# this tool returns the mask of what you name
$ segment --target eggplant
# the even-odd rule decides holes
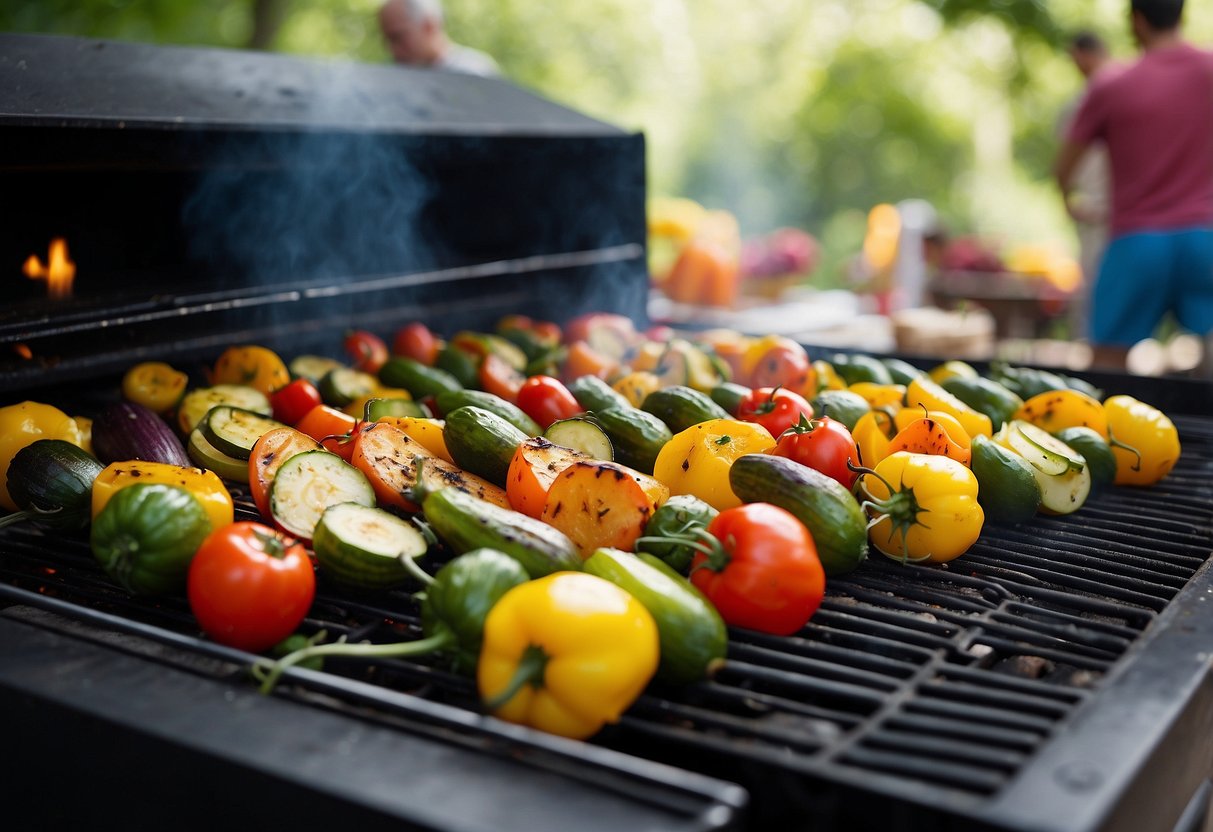
[[[152,410],[136,403],[123,401],[106,407],[94,420],[92,428],[92,447],[98,459],[105,463],[132,460],[152,461],[188,467],[193,465],[182,443],[169,425]]]

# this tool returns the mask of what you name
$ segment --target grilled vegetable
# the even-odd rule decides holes
[[[479,384],[479,358],[451,344],[446,344],[437,352],[432,365],[435,369],[444,371],[460,383],[461,387],[474,388]]]
[[[847,390],[858,395],[866,401],[871,408],[889,407],[894,409],[899,408],[903,405],[907,386],[900,384],[881,385],[874,382],[857,382],[848,386]]]
[[[413,657],[438,652],[449,654],[456,670],[465,674],[474,671],[480,653],[486,617],[498,600],[511,589],[528,581],[528,574],[514,559],[492,549],[478,549],[456,557],[441,568],[427,585],[421,607],[422,628],[425,638],[417,641],[391,644],[345,643],[307,645],[274,663],[260,666],[253,671],[262,679],[261,692],[269,694],[286,668],[330,656],[370,659]]]
[[[659,663],[659,640],[657,626],[644,606],[622,589],[596,576],[575,573],[553,575],[515,587],[502,596],[485,619],[484,640],[477,670],[478,689],[487,709],[500,718],[571,738],[584,739],[596,733],[605,723],[616,721],[650,681]]]
[[[210,387],[200,388],[187,392],[177,411],[177,426],[183,436],[188,436],[193,429],[198,426],[212,407],[223,405],[229,405],[252,411],[267,416],[271,415],[272,407],[267,395],[247,385],[231,384],[216,384]]]
[[[662,680],[678,684],[693,682],[710,677],[724,664],[727,647],[727,632],[724,622],[714,606],[702,593],[660,559],[649,555],[638,555],[612,548],[599,548],[582,565],[586,572],[609,581],[623,589],[642,604],[652,616],[659,633],[660,657],[657,675]]]
[[[894,384],[908,385],[913,379],[923,374],[922,370],[914,366],[903,360],[894,358],[884,358],[879,361],[881,362],[889,372],[889,374]]]
[[[304,540],[310,540],[321,517],[330,506],[350,502],[366,506],[375,506],[375,494],[365,474],[336,455],[324,450],[316,450],[296,454],[282,464],[275,475],[270,491],[270,514],[276,525],[286,532]]]
[[[970,467],[978,483],[978,500],[982,507],[987,522],[998,524],[1011,524],[1027,521],[1037,513],[1041,500],[1041,491],[1031,466],[1020,456],[987,437],[979,436],[973,439]]]
[[[615,407],[627,409],[632,406],[627,398],[614,389],[602,379],[594,375],[585,375],[577,378],[569,384],[569,388],[580,405],[586,410],[595,412]]]
[[[281,642],[297,628],[309,610],[315,593],[315,572],[305,549],[299,542],[259,523],[241,521],[213,531],[200,545],[189,568],[187,590],[190,608],[204,631],[216,642],[247,651],[265,650]]]
[[[369,372],[354,369],[350,367],[340,366],[331,369],[321,377],[317,387],[324,403],[337,408],[343,408],[358,398],[372,394],[379,388],[379,379]]]
[[[824,595],[825,575],[812,536],[803,524],[788,511],[768,503],[751,503],[723,511],[713,520],[697,546],[700,550],[693,562],[691,580],[708,598],[728,624],[778,635],[790,635],[802,628],[819,606]]]
[[[452,374],[440,368],[428,366],[410,358],[396,356],[383,363],[378,374],[380,382],[386,386],[405,389],[416,399],[420,399],[447,391],[461,390],[463,386]]]
[[[446,447],[456,465],[501,487],[505,486],[510,463],[518,446],[529,437],[505,418],[476,406],[461,406],[446,413],[444,432]]]
[[[1006,424],[994,438],[996,442],[1017,453],[1029,463],[1041,492],[1040,510],[1049,514],[1068,514],[1080,509],[1088,497],[1091,485],[1091,475],[1081,454],[1043,430],[1027,422],[1013,421]]]
[[[265,433],[257,440],[246,464],[247,470],[246,479],[250,487],[250,494],[262,517],[269,521],[271,517],[270,508],[270,491],[274,477],[281,466],[294,455],[308,451],[321,450],[319,442],[299,430],[284,426]]]
[[[974,378],[954,376],[942,381],[943,388],[967,405],[990,418],[994,430],[1001,428],[1002,424],[1012,419],[1024,403],[1022,399],[1008,388],[994,380],[980,377]]]
[[[517,406],[499,396],[479,390],[460,390],[440,393],[434,398],[438,408],[445,416],[462,407],[473,406],[494,414],[508,422],[527,436],[536,436],[542,433],[540,426]]]
[[[873,472],[863,475],[862,488],[867,498],[863,505],[875,520],[869,531],[871,543],[882,554],[902,562],[912,561],[947,562],[965,553],[979,537],[984,521],[984,513],[978,501],[978,481],[972,472],[959,462],[944,456],[898,452],[887,457],[876,466]]]
[[[1103,487],[1114,483],[1118,466],[1116,457],[1109,442],[1092,428],[1080,426],[1074,426],[1057,431],[1056,438],[1083,456],[1091,475],[1093,488]]]
[[[441,540],[454,552],[461,553],[480,548],[491,548],[503,552],[518,561],[533,578],[564,570],[580,570],[581,559],[573,542],[562,532],[540,521],[516,511],[494,505],[455,488],[443,487],[421,495],[425,517]]]
[[[906,399],[907,406],[913,408],[925,407],[929,411],[939,410],[949,413],[959,421],[971,438],[978,434],[990,436],[993,431],[990,417],[970,407],[924,374],[916,378],[907,386]]]
[[[745,502],[767,502],[787,510],[808,528],[816,545],[818,555],[827,576],[839,575],[855,570],[866,557],[868,550],[867,522],[858,504],[849,490],[827,475],[786,458],[764,454],[749,454],[736,460],[729,472],[730,483],[736,494]]]
[[[7,472],[14,455],[26,446],[40,439],[60,439],[82,447],[83,441],[79,426],[70,416],[53,406],[31,401],[24,402],[0,408],[0,506],[11,511],[17,510],[18,506],[10,495],[6,483]]]
[[[420,510],[413,493],[420,478],[425,488],[451,487],[502,507],[508,507],[508,499],[504,489],[431,455],[426,448],[390,424],[381,422],[361,427],[355,434],[351,462],[368,477],[379,503],[411,512]],[[426,463],[419,469],[418,460]]]
[[[267,432],[287,426],[276,420],[258,413],[226,405],[222,405],[211,408],[198,427],[212,445],[229,456],[244,460],[248,459],[257,440]]]
[[[615,381],[611,386],[624,397],[631,406],[640,408],[646,397],[661,388],[661,380],[654,373],[647,371],[634,371]]]
[[[1013,417],[1033,424],[1050,433],[1056,433],[1066,428],[1075,426],[1088,427],[1104,437],[1108,436],[1107,417],[1100,402],[1081,392],[1067,389],[1037,394],[1023,403]]]
[[[212,471],[225,480],[243,483],[249,482],[249,469],[248,460],[234,457],[222,452],[209,442],[200,428],[195,428],[190,434],[187,444],[187,454],[191,463],[198,467]]]
[[[234,512],[232,497],[218,476],[212,471],[163,463],[143,461],[113,462],[98,474],[93,483],[91,509],[94,521],[112,497],[133,484],[166,484],[185,488],[204,508],[213,528],[218,528],[233,522]]]
[[[728,413],[730,418],[735,418],[742,401],[749,393],[751,388],[730,382],[725,382],[713,388],[709,394],[710,398],[724,410]]]
[[[138,459],[187,466],[191,463],[181,442],[170,427],[156,413],[141,405],[124,401],[104,407],[93,421],[93,447],[98,459],[105,463]]]
[[[202,505],[185,488],[159,483],[139,482],[117,491],[93,520],[89,543],[94,555],[110,577],[133,595],[153,595],[174,593],[184,588],[190,563],[196,551],[213,527]]]
[[[335,368],[346,366],[340,361],[330,357],[305,354],[297,356],[290,361],[288,368],[290,376],[294,379],[305,379],[317,386],[327,372]]]
[[[736,459],[747,454],[765,453],[775,446],[775,441],[763,427],[753,423],[726,419],[706,421],[682,431],[665,444],[657,458],[654,468],[654,476],[670,489],[671,494],[693,494],[719,510],[739,505],[743,501],[731,488],[729,472]]]
[[[308,378],[296,378],[286,385],[272,392],[270,398],[273,418],[287,425],[294,426],[311,410],[322,402],[322,397],[316,385]]]
[[[673,433],[677,433],[696,424],[713,419],[727,419],[731,418],[725,410],[713,401],[709,395],[687,386],[676,385],[657,390],[647,396],[640,408],[660,418]]]
[[[600,546],[631,550],[656,509],[668,496],[668,489],[652,477],[617,463],[593,460],[574,462],[558,474],[549,489],[542,515],[542,521],[565,533],[585,558]]]
[[[955,460],[963,465],[968,465],[971,458],[970,448],[953,439],[941,422],[929,417],[922,417],[914,420],[901,429],[889,444],[886,455],[890,455],[901,451],[906,451],[917,454],[935,454],[944,456]],[[970,439],[965,435],[964,439],[967,443]]]
[[[563,419],[553,423],[545,430],[544,437],[559,445],[580,451],[593,458],[606,461],[612,461],[614,456],[613,446],[605,431],[593,417],[575,417],[568,419]]]
[[[687,574],[696,551],[685,542],[665,540],[665,538],[694,534],[696,529],[705,529],[719,512],[702,500],[692,495],[673,495],[654,512],[645,529],[644,535],[636,541],[637,551],[652,554],[680,573]]]
[[[1133,448],[1112,445],[1117,462],[1115,482],[1119,484],[1147,485],[1155,483],[1167,475],[1178,460],[1181,450],[1177,431],[1171,420],[1158,409],[1128,396],[1118,395],[1109,398],[1103,403],[1111,436]]]
[[[568,447],[556,444],[544,437],[527,438],[517,448],[507,473],[506,490],[510,508],[534,518],[541,518],[548,492],[557,475],[574,462],[591,459],[584,453]]]
[[[67,531],[84,529],[90,522],[91,491],[93,482],[104,466],[90,454],[68,441],[59,439],[39,439],[16,452],[8,467],[8,488],[10,497],[20,510],[0,518],[0,528],[25,519],[32,519],[40,526]]]
[[[341,503],[327,507],[316,524],[312,539],[313,548],[321,573],[339,585],[358,590],[384,590],[403,584],[418,573],[414,560],[427,553],[428,543],[416,526],[382,509],[357,503]]]
[[[611,444],[615,461],[644,473],[652,473],[659,452],[673,436],[666,424],[653,414],[626,405],[622,407],[593,411],[594,417],[605,432]]]
[[[217,360],[211,373],[211,382],[215,385],[242,385],[254,388],[267,397],[274,390],[285,385],[291,380],[288,367],[276,353],[266,347],[254,345],[231,346],[223,352]]]
[[[131,367],[124,375],[121,386],[123,395],[127,401],[144,406],[155,413],[162,415],[172,410],[182,398],[188,383],[188,375],[162,362],[144,362]]]
[[[395,417],[387,416],[367,421],[377,421],[392,425],[423,446],[433,456],[453,465],[455,464],[446,445],[444,420],[413,416]]]

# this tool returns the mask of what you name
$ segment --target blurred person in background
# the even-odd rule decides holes
[[[1205,337],[1213,328],[1213,56],[1181,39],[1182,0],[1131,0],[1130,15],[1133,34],[1142,52],[1141,58],[1121,71],[1093,77],[1056,159],[1054,171],[1067,207],[1074,216],[1073,195],[1077,166],[1093,145],[1101,141],[1107,146],[1112,182],[1110,241],[1102,258],[1092,299],[1089,332],[1095,366],[1122,369],[1129,346],[1151,336],[1168,312],[1174,313],[1181,325]]]
[[[1075,222],[1075,229],[1079,244],[1079,263],[1082,281],[1070,302],[1070,320],[1071,338],[1078,339],[1088,337],[1090,305],[1092,290],[1107,241],[1110,200],[1110,174],[1106,148],[1102,141],[1096,139],[1089,147],[1077,164],[1072,176],[1067,206]],[[1105,42],[1092,31],[1078,31],[1070,38],[1068,52],[1075,66],[1084,79],[1087,88],[1097,76],[1116,69],[1117,65],[1112,62]],[[1058,136],[1063,140],[1068,133],[1086,88],[1084,92],[1069,102],[1062,112],[1059,122]]]
[[[452,42],[445,32],[442,7],[439,0],[387,0],[379,9],[379,24],[394,62],[416,67],[436,69],[490,77],[499,75],[500,71],[495,61],[488,54]]]

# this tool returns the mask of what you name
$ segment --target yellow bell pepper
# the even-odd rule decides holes
[[[212,371],[211,384],[236,384],[250,386],[267,395],[291,381],[289,371],[283,360],[276,353],[265,347],[252,345],[230,347],[221,354]]]
[[[979,434],[990,438],[994,432],[990,417],[970,407],[945,389],[938,383],[924,375],[913,379],[907,387],[906,398],[906,406],[913,408],[926,407],[928,411],[943,411],[952,415],[957,419],[971,437]]]
[[[979,537],[984,521],[984,513],[977,499],[978,483],[972,471],[960,463],[945,456],[903,452],[892,453],[875,467],[875,475],[863,475],[862,489],[869,498],[862,504],[876,522],[869,529],[869,540],[876,549],[890,558],[901,561],[947,562],[965,553]]]
[[[893,416],[883,409],[874,409],[859,418],[851,435],[855,441],[859,452],[860,464],[869,467],[873,467],[886,457],[891,440],[897,431]]]
[[[424,447],[435,456],[449,463],[454,464],[446,445],[444,432],[445,424],[444,420],[424,417],[400,417],[387,416],[378,418],[377,422],[386,422],[396,427]]]
[[[1018,410],[1012,418],[1030,422],[1050,433],[1056,433],[1066,428],[1077,426],[1090,428],[1108,439],[1108,421],[1103,407],[1099,401],[1088,395],[1077,390],[1065,389],[1046,391],[1030,397]]]
[[[163,463],[137,460],[112,463],[101,472],[93,483],[91,509],[92,517],[96,518],[117,491],[137,483],[161,483],[183,488],[196,498],[205,510],[214,530],[233,523],[234,517],[233,500],[222,481],[214,472],[205,469],[179,466]]]
[[[921,408],[903,408],[894,415],[894,422],[897,430],[901,431],[919,419],[927,418],[935,421],[945,429],[951,439],[961,447],[966,449],[971,447],[971,437],[969,433],[955,416],[945,411],[925,411]]]
[[[358,396],[346,406],[341,408],[343,412],[360,420],[364,416],[366,404],[373,399],[399,399],[412,400],[412,395],[406,390],[397,388],[377,387],[374,391]]]
[[[614,390],[624,396],[633,407],[640,407],[647,396],[661,387],[661,382],[656,373],[638,370],[630,373],[617,380],[612,386]]]
[[[867,401],[872,408],[888,407],[901,407],[904,401],[906,389],[905,385],[897,384],[885,385],[872,382],[857,382],[846,388],[859,395]]]
[[[1112,449],[1117,461],[1115,484],[1149,485],[1157,482],[1167,475],[1178,460],[1181,450],[1177,429],[1169,418],[1156,408],[1126,395],[1108,397],[1103,404],[1109,433],[1113,440]]]
[[[769,432],[759,424],[729,419],[716,419],[703,422],[681,431],[665,444],[657,456],[654,467],[654,477],[668,487],[671,495],[686,494],[694,495],[720,511],[739,505],[743,502],[734,493],[729,482],[729,471],[734,461],[745,454],[766,452],[775,446],[776,442]]]
[[[159,414],[164,414],[177,405],[185,393],[188,382],[188,375],[163,362],[144,362],[131,367],[124,376],[121,384],[123,396],[129,401],[143,406]]]
[[[626,591],[601,578],[579,572],[560,572],[511,588],[491,609],[484,623],[484,638],[477,669],[479,695],[496,717],[566,737],[582,739],[592,736],[605,724],[616,722],[649,682],[658,667],[659,653],[658,629],[650,613]]]
[[[11,499],[7,486],[7,475],[10,462],[19,450],[40,439],[58,439],[67,441],[79,447],[84,447],[79,424],[71,417],[54,406],[28,400],[20,403],[0,408],[0,505],[11,512],[19,509]]]
[[[814,395],[822,390],[841,390],[847,387],[845,382],[838,374],[832,364],[823,360],[815,360],[811,365],[815,375],[815,388]]]
[[[93,418],[77,415],[72,417],[77,426],[80,437],[79,447],[90,454],[94,454],[92,443]]]
[[[928,373],[929,378],[937,383],[942,385],[947,379],[955,377],[968,378],[977,378],[979,375],[975,368],[963,361],[957,360],[949,360],[931,369]]]

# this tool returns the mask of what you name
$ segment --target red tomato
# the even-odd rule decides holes
[[[812,373],[811,363],[803,347],[787,338],[771,335],[759,339],[748,347],[742,361],[745,378],[740,382],[753,387],[780,386],[799,391],[804,389]]]
[[[355,369],[372,374],[377,373],[389,356],[387,345],[380,337],[366,330],[353,330],[346,334],[343,345],[346,352],[352,359],[352,365]]]
[[[202,628],[215,642],[251,652],[261,651],[273,646],[294,632],[309,610],[314,597],[315,579],[313,567],[302,543],[260,523],[241,521],[219,528],[205,538],[192,560],[188,574],[187,593],[191,609]]]
[[[777,443],[771,454],[786,457],[823,473],[850,489],[855,481],[856,473],[848,468],[848,461],[855,466],[859,465],[859,457],[856,444],[849,430],[842,423],[827,416],[822,416],[803,425],[798,425],[778,437]]]
[[[299,378],[270,393],[270,400],[274,418],[288,425],[294,425],[313,408],[322,403],[322,397],[316,386],[309,379]]]
[[[554,422],[581,414],[584,410],[566,386],[556,378],[545,375],[537,375],[527,378],[518,392],[517,406],[545,429]]]
[[[478,371],[479,382],[482,390],[493,394],[512,403],[516,402],[521,388],[525,380],[525,376],[503,359],[492,353],[485,354]]]
[[[436,360],[440,347],[439,339],[424,323],[414,321],[406,325],[396,333],[393,340],[392,353],[397,356],[408,357],[428,366],[432,366]]]
[[[812,536],[804,525],[788,511],[768,503],[749,503],[723,511],[708,525],[708,531],[720,544],[720,550],[712,555],[697,554],[692,565],[690,581],[708,597],[729,625],[780,635],[790,635],[802,628],[822,602],[826,579]]]
[[[799,394],[785,388],[759,387],[751,390],[741,401],[737,415],[738,419],[757,423],[765,427],[772,436],[777,438],[785,431],[799,422],[802,416],[806,419],[813,419],[812,405]]]

